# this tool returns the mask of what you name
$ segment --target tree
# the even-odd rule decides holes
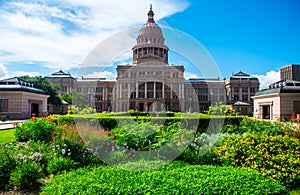
[[[72,104],[72,91],[71,93],[65,94],[64,93],[61,97],[61,99],[69,103],[70,104]]]
[[[34,87],[40,89],[42,89],[46,94],[50,96],[48,99],[48,104],[59,105],[61,105],[61,100],[58,96],[58,93],[60,89],[60,87],[49,82],[47,79],[40,76],[32,77],[26,76],[22,76],[19,78],[30,83],[34,84]]]
[[[235,113],[232,107],[227,105],[222,104],[222,102],[218,102],[214,105],[209,107],[209,109],[207,113],[211,115],[222,115],[231,116],[235,115]]]
[[[80,92],[77,92],[73,91],[72,94],[72,104],[80,108],[85,108],[90,107],[89,97],[88,94]]]
[[[62,95],[61,98],[63,100],[78,107],[79,108],[83,108],[90,107],[90,102],[88,100],[88,94],[87,94],[80,92],[76,92],[73,90],[72,89],[71,93],[65,94]]]

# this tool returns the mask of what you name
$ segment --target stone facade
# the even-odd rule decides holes
[[[30,118],[34,114],[37,116],[47,116],[47,99],[49,96],[45,94],[42,90],[34,88],[32,84],[21,80],[17,78],[12,78],[10,79],[0,80],[0,116],[4,117],[5,116],[14,119],[19,119]]]
[[[287,79],[292,80],[300,81],[300,64],[290,64],[290,65],[283,67],[280,69],[280,79],[283,80]]]
[[[300,82],[291,80],[281,80],[281,81],[271,84],[268,89],[262,90],[256,93],[257,94],[253,97],[254,103],[254,114],[255,118],[260,119],[265,119],[276,120],[280,119],[283,120],[290,120],[294,114],[294,116],[300,115]]]
[[[136,45],[133,46],[133,65],[120,65],[116,67],[117,75],[116,81],[107,81],[104,79],[84,79],[86,78],[75,79],[70,75],[61,71],[53,74],[47,78],[50,82],[57,83],[61,86],[65,86],[68,90],[74,87],[75,91],[88,94],[88,106],[95,107],[98,112],[105,111],[126,111],[130,110],[147,111],[163,111],[167,110],[185,112],[201,112],[208,110],[209,106],[219,102],[232,104],[240,100],[250,104],[252,109],[252,101],[250,96],[255,94],[258,90],[259,84],[258,79],[241,72],[233,75],[225,81],[218,78],[212,79],[206,79],[198,78],[187,80],[184,79],[184,66],[176,65],[169,65],[168,53],[169,49],[165,44],[165,40],[161,28],[155,23],[153,9],[149,9],[147,22],[140,28],[136,41]],[[236,93],[236,89],[241,90]]]

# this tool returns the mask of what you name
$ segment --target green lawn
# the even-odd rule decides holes
[[[14,137],[15,129],[11,129],[9,130],[0,130],[0,145],[11,142],[11,141],[15,141],[15,135]]]

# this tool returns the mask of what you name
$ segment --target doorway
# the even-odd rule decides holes
[[[139,103],[139,111],[142,111],[140,112],[144,111],[144,103]]]
[[[39,104],[32,103],[31,106],[31,117],[34,113],[36,117],[37,116],[39,115]]]
[[[270,105],[264,105],[266,106],[262,106],[262,118],[265,119],[270,119]]]

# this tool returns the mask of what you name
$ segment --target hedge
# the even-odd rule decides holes
[[[79,116],[81,115],[63,115],[58,117],[58,124],[72,124],[76,123],[85,122],[92,126],[100,125],[106,129],[112,129],[116,127],[118,123],[122,123],[122,121],[134,120],[140,122],[151,122],[157,124],[167,125],[171,123],[181,122],[183,128],[190,129],[197,129],[197,133],[203,133],[208,131],[212,131],[221,130],[222,127],[226,125],[234,125],[238,126],[245,117],[243,116],[230,116],[208,117],[203,117],[198,115],[191,117],[155,117],[133,116],[135,117],[129,116],[122,116],[118,115],[118,116],[105,115],[101,114],[102,115],[85,115]]]
[[[202,165],[184,165],[180,162],[178,167],[174,162],[157,170],[139,171],[133,171],[107,166],[83,168],[60,175],[54,177],[46,182],[46,186],[42,188],[41,194],[287,194],[287,189],[277,181],[263,176],[257,172],[231,167],[221,167]],[[145,165],[145,162],[140,163]]]

